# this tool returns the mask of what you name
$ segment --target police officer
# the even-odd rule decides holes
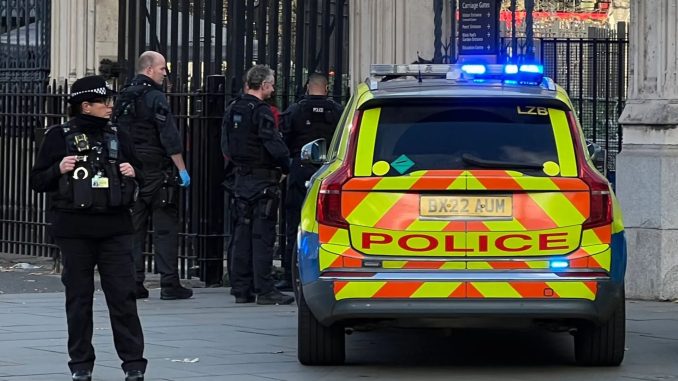
[[[64,125],[52,127],[47,133],[30,175],[31,187],[38,192],[49,192],[50,204],[54,213],[53,234],[60,249],[63,263],[62,281],[65,287],[69,361],[73,381],[90,381],[95,358],[92,342],[93,327],[92,312],[94,285],[94,267],[98,268],[109,311],[115,345],[128,381],[143,381],[147,362],[143,357],[144,341],[136,304],[132,255],[133,224],[129,209],[133,204],[138,189],[136,179],[141,181],[140,162],[136,157],[129,136],[109,122],[112,104],[112,92],[101,77],[91,76],[73,82],[69,99],[72,118]]]
[[[282,116],[282,124],[283,136],[291,154],[292,162],[287,180],[286,209],[286,247],[281,259],[284,272],[283,278],[275,285],[280,290],[291,290],[291,260],[300,221],[301,207],[306,194],[306,183],[319,167],[301,163],[300,156],[301,148],[306,144],[317,139],[324,138],[328,145],[331,140],[343,109],[341,105],[327,97],[328,91],[328,79],[320,73],[314,73],[309,76],[307,88],[307,95],[298,102],[289,106]]]
[[[193,295],[193,291],[182,286],[179,280],[177,263],[178,259],[178,186],[188,187],[191,181],[182,156],[182,142],[174,119],[162,88],[162,84],[167,73],[165,58],[159,52],[147,51],[139,56],[136,66],[137,74],[128,86],[123,89],[117,99],[112,119],[122,127],[129,130],[140,159],[143,163],[146,182],[133,209],[133,217],[136,233],[134,251],[136,270],[137,298],[146,298],[150,295],[144,286],[145,272],[143,257],[143,249],[148,228],[148,219],[151,212],[153,217],[155,262],[161,277],[161,300],[187,299]],[[180,176],[177,180],[176,170]]]
[[[282,173],[287,173],[289,169],[289,152],[276,129],[273,115],[269,105],[263,101],[272,95],[275,81],[274,73],[267,65],[256,65],[247,72],[247,83],[245,95],[237,98],[227,107],[222,128],[222,151],[234,167],[233,192],[235,203],[236,220],[232,250],[231,277],[232,294],[236,297],[236,303],[250,303],[255,301],[259,304],[288,304],[294,301],[293,297],[283,294],[275,289],[271,275],[273,251],[276,235],[276,218],[280,194],[279,185]]]

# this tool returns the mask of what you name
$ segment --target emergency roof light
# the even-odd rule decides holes
[[[550,90],[555,90],[555,84],[543,76],[544,69],[542,65],[532,64],[496,64],[469,63],[461,65],[450,64],[371,64],[371,75],[377,77],[392,77],[413,76],[418,78],[427,77],[444,77],[449,80],[469,80],[480,82],[487,80],[496,80],[508,85],[539,85]],[[370,88],[374,90],[378,87],[377,81],[370,81]]]

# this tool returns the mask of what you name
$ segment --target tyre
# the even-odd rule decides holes
[[[614,311],[609,320],[602,324],[598,325],[591,323],[586,323],[579,327],[575,337],[575,358],[578,365],[591,366],[619,366],[623,360],[625,348],[625,305],[623,297],[622,301],[616,306]]]
[[[298,313],[298,361],[304,365],[339,365],[344,363],[345,359],[345,333],[343,328],[340,324],[335,324],[329,327],[322,325],[315,317],[306,303],[302,291],[300,287],[295,288],[299,308]]]

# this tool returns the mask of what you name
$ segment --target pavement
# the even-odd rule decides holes
[[[627,352],[623,366],[610,368],[587,368],[574,365],[572,337],[565,333],[552,333],[539,330],[386,330],[354,333],[347,337],[347,364],[339,367],[306,367],[298,363],[296,357],[296,306],[259,306],[255,304],[235,304],[228,288],[194,288],[195,296],[190,300],[161,301],[158,288],[151,288],[151,298],[138,302],[146,343],[146,357],[150,360],[146,380],[176,381],[183,380],[249,381],[258,380],[471,380],[525,381],[550,380],[663,380],[678,380],[678,304],[669,302],[627,301]],[[11,291],[6,287],[0,298],[0,381],[20,380],[41,381],[69,380],[66,345],[67,340],[63,291],[46,291],[42,285],[59,276],[46,274],[29,276],[21,271],[36,273],[34,269],[8,271],[6,265],[0,275],[0,288],[10,279],[38,279],[28,284],[42,286]],[[94,340],[97,356],[94,381],[124,380],[114,348],[103,292],[96,291],[94,306],[95,327]]]

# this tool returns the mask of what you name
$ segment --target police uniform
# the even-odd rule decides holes
[[[227,107],[222,128],[222,151],[232,164],[234,175],[232,189],[234,199],[235,227],[232,244],[232,262],[230,266],[232,293],[239,303],[254,301],[254,293],[258,294],[257,304],[291,303],[294,299],[279,293],[274,287],[271,275],[273,250],[276,236],[275,230],[280,193],[279,184],[282,172],[287,173],[289,166],[289,152],[275,126],[274,117],[268,104],[253,96],[247,94],[237,98]]]
[[[178,258],[178,184],[175,167],[171,159],[171,155],[182,154],[183,148],[179,132],[162,88],[147,76],[138,73],[129,85],[122,89],[117,99],[112,119],[121,127],[129,131],[137,153],[144,167],[145,184],[133,209],[133,218],[136,232],[134,252],[138,290],[148,293],[143,287],[145,272],[143,257],[143,250],[148,227],[148,217],[152,213],[154,232],[154,258],[157,270],[161,275],[161,298],[166,299],[189,298],[192,294],[192,290],[182,288],[179,281],[177,262]],[[146,293],[137,297],[147,297]]]
[[[283,287],[291,285],[291,260],[300,221],[301,207],[306,194],[306,183],[319,167],[309,164],[302,164],[300,158],[301,148],[306,144],[317,139],[324,138],[329,145],[343,110],[341,105],[325,96],[315,95],[307,95],[300,101],[289,106],[282,116],[282,128],[284,140],[290,150],[292,161],[289,175],[287,179],[287,190],[285,203],[286,211],[286,246],[282,258],[282,265],[284,270],[285,282],[280,282]]]
[[[143,358],[144,340],[136,306],[132,252],[133,225],[130,210],[138,191],[137,182],[141,180],[140,170],[141,164],[136,157],[129,136],[109,123],[108,119],[85,115],[78,115],[64,125],[52,127],[47,133],[30,174],[31,188],[38,192],[49,192],[50,206],[55,217],[52,232],[60,249],[63,264],[62,279],[65,288],[68,335],[69,366],[72,372],[80,371],[91,372],[95,358],[92,342],[93,327],[92,310],[94,287],[94,267],[98,268],[109,311],[115,346],[125,371],[145,371],[147,361]],[[64,156],[77,155],[76,165],[73,171],[61,175],[60,164]],[[121,175],[119,164],[129,162],[135,169],[136,179]],[[76,81],[72,87],[73,91],[83,84]]]

